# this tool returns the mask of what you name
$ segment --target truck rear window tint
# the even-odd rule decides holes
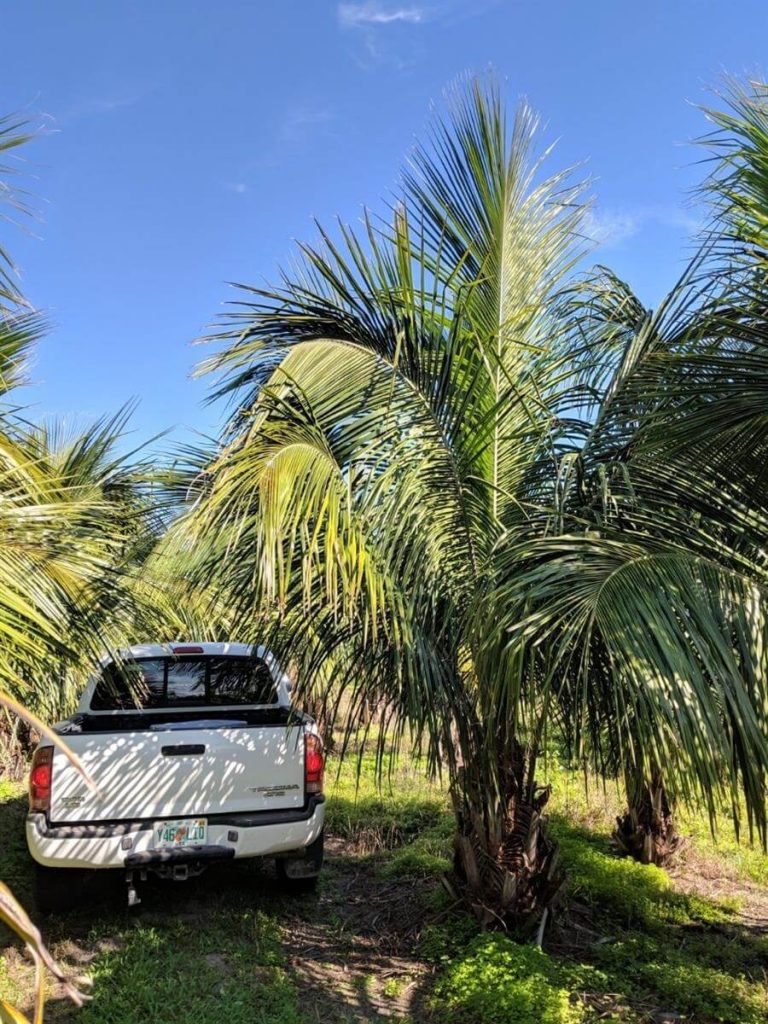
[[[271,705],[277,702],[276,686],[269,668],[264,660],[257,657],[180,656],[176,657],[138,659],[118,665],[113,663],[105,667],[91,699],[91,709],[99,711],[188,707],[252,705]]]

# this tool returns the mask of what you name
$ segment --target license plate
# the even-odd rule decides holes
[[[199,819],[187,819],[162,821],[154,823],[154,848],[196,846],[205,844],[207,837],[207,819],[201,818]]]

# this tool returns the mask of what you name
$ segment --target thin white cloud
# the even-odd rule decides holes
[[[604,246],[618,245],[632,237],[640,230],[643,218],[638,212],[634,212],[610,210],[589,210],[585,217],[583,228],[584,234],[597,245]]]
[[[426,7],[393,2],[383,3],[378,0],[363,0],[363,2],[342,2],[337,5],[337,21],[342,31],[346,31],[355,41],[351,49],[355,60],[362,70],[368,71],[383,67],[388,67],[400,72],[409,70],[417,61],[422,45],[415,37],[419,34],[419,27],[426,23],[440,18],[443,12],[435,6]]]
[[[327,130],[327,126],[334,121],[336,116],[335,112],[330,106],[309,103],[297,105],[288,110],[279,131],[278,142],[284,144],[294,144],[302,142],[311,135],[315,134],[320,130]]]
[[[449,29],[467,20],[481,16],[499,4],[502,0],[427,0],[423,3],[411,0],[345,0],[337,4],[336,13],[339,27],[355,40],[351,52],[356,63],[365,72],[387,67],[401,73],[408,73],[424,59],[426,43],[419,28],[429,23],[439,28]]]
[[[251,192],[255,184],[253,177],[263,171],[280,167],[288,160],[305,151],[309,145],[320,146],[336,135],[335,125],[340,113],[332,106],[311,99],[287,105],[277,122],[272,133],[260,150],[259,155],[240,164],[233,169],[233,178],[220,184],[226,190],[241,196]]]
[[[100,96],[87,97],[75,102],[56,117],[56,121],[60,123],[67,123],[85,118],[108,115],[133,106],[145,97],[152,90],[148,89],[141,89],[136,91]]]
[[[374,0],[367,0],[362,3],[340,3],[337,8],[337,17],[340,25],[346,28],[359,28],[375,26],[384,26],[398,24],[420,24],[429,19],[429,11],[425,8],[413,6],[405,7],[390,7],[382,5]]]
[[[381,2],[381,0],[348,0],[337,5],[337,21],[342,28],[372,31],[398,25],[407,26],[434,22],[450,27],[481,16],[500,5],[503,0],[433,0],[427,5],[408,3]]]
[[[582,232],[598,246],[607,248],[618,247],[644,230],[648,225],[655,224],[663,227],[681,229],[690,234],[695,234],[701,227],[701,222],[691,211],[679,206],[669,205],[649,205],[625,209],[609,208],[598,208],[587,211]]]
[[[681,228],[690,233],[700,232],[704,225],[703,219],[692,210],[677,206],[667,207],[650,207],[649,216],[665,226]]]

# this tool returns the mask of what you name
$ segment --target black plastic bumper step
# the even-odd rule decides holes
[[[187,862],[225,860],[234,858],[235,852],[234,847],[207,845],[203,846],[172,848],[168,848],[128,854],[124,861],[126,869],[162,863],[182,863]]]

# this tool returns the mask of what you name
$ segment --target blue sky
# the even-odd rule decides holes
[[[34,388],[25,393],[37,416],[62,415],[81,423],[137,397],[134,439],[171,427],[178,439],[191,430],[213,431],[220,414],[202,405],[207,384],[189,378],[203,351],[190,346],[234,296],[227,281],[264,282],[289,258],[293,239],[314,237],[311,217],[357,219],[362,204],[375,205],[395,185],[402,160],[446,86],[462,73],[495,68],[510,104],[524,94],[543,115],[558,143],[552,166],[583,162],[597,200],[591,228],[600,245],[594,259],[610,264],[650,303],[656,302],[681,270],[698,214],[688,194],[701,175],[700,153],[688,143],[707,127],[695,104],[711,102],[724,73],[746,76],[765,73],[768,6],[764,0],[580,0],[348,0],[164,0],[154,3],[28,0],[3,7],[2,108],[43,120],[47,130],[25,153],[24,171],[41,217],[29,232],[0,231],[23,271],[22,285],[30,300],[48,311],[53,325],[33,364]]]

